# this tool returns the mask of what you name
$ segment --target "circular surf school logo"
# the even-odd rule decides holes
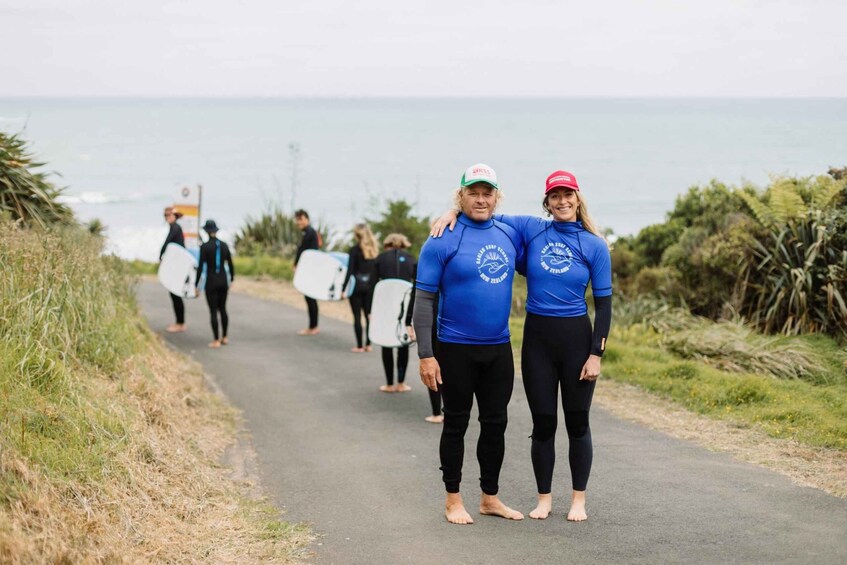
[[[476,257],[476,263],[480,277],[487,283],[496,284],[505,280],[509,273],[509,260],[504,250],[500,247],[492,243],[481,248]]]
[[[553,274],[559,274],[567,272],[571,268],[573,261],[573,252],[568,246],[560,242],[553,242],[546,245],[541,251],[541,266],[547,271]]]

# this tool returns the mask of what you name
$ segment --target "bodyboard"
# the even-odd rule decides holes
[[[294,287],[305,296],[318,300],[325,300],[336,301],[341,299],[343,283],[347,268],[339,259],[325,252],[317,250],[305,250],[300,257],[296,269],[293,281]]]
[[[413,287],[410,282],[400,279],[386,279],[378,281],[374,289],[371,311],[369,335],[371,342],[384,347],[399,347],[408,345],[412,342],[407,330],[405,321]]]
[[[168,243],[158,269],[158,278],[161,284],[171,293],[181,297],[191,299],[195,298],[195,281],[197,266],[197,260],[194,255],[183,247],[175,243]]]

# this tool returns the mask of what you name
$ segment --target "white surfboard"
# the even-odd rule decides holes
[[[349,254],[342,252],[333,251],[328,253],[339,260],[345,267],[349,269]],[[347,297],[353,294],[355,287],[356,280],[355,276],[351,276],[344,290]]]
[[[296,268],[293,284],[298,291],[312,299],[336,301],[341,299],[343,283],[347,268],[339,259],[325,252],[317,250],[305,250],[301,255]]]
[[[168,243],[158,269],[158,278],[161,284],[170,292],[184,298],[195,298],[195,281],[197,266],[197,260],[193,254],[180,245],[173,243]]]
[[[378,282],[374,289],[370,320],[369,338],[373,343],[385,347],[399,347],[411,344],[405,322],[413,287],[410,282],[400,279],[385,279]]]

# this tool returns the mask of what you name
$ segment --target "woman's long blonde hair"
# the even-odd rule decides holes
[[[357,244],[361,249],[366,260],[375,259],[379,253],[378,245],[375,236],[366,224],[361,223],[354,226],[353,230],[353,234]]]
[[[583,198],[580,191],[578,190],[572,192],[576,194],[578,203],[577,210],[577,220],[582,222],[584,228],[591,233],[605,239],[605,238],[600,232],[588,211],[586,202]],[[551,215],[548,202],[548,195],[546,195],[541,205],[548,216]]]

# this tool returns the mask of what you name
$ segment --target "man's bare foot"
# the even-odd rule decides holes
[[[567,518],[568,521],[584,521],[588,518],[585,507],[585,491],[578,491],[574,490],[572,496],[572,502]]]
[[[219,340],[215,340],[211,342],[208,345],[209,348],[219,348],[221,347],[221,343]]]
[[[524,518],[523,514],[506,506],[500,500],[497,495],[488,495],[483,493],[481,496],[480,509],[480,514],[497,516],[512,520],[521,520]]]
[[[381,385],[379,388],[380,391],[388,393],[392,393],[396,391],[394,385]]]
[[[166,327],[166,331],[169,333],[178,333],[185,332],[186,330],[186,325],[184,324],[171,324]]]
[[[411,387],[407,385],[404,383],[400,383],[396,385],[395,386],[395,392],[406,392],[411,390]]]
[[[445,506],[445,516],[448,522],[456,524],[473,524],[473,520],[465,508],[460,493],[448,493],[447,496]]]
[[[221,343],[223,345],[228,345],[229,343],[228,337],[224,336],[223,338],[222,336]]]
[[[353,347],[352,349],[351,347],[351,352],[357,353],[361,353],[365,352],[365,349],[362,347]]]
[[[549,515],[552,509],[552,494],[548,493],[549,494],[538,494],[538,503],[536,508],[529,513],[529,516],[534,519],[546,519]]]
[[[443,423],[443,419],[444,419],[442,415],[433,415],[425,417],[425,421],[429,422],[430,423],[439,424]]]
[[[315,327],[316,328],[309,328],[303,329],[297,332],[297,335],[303,336],[307,336],[316,335],[320,332],[319,328]]]

